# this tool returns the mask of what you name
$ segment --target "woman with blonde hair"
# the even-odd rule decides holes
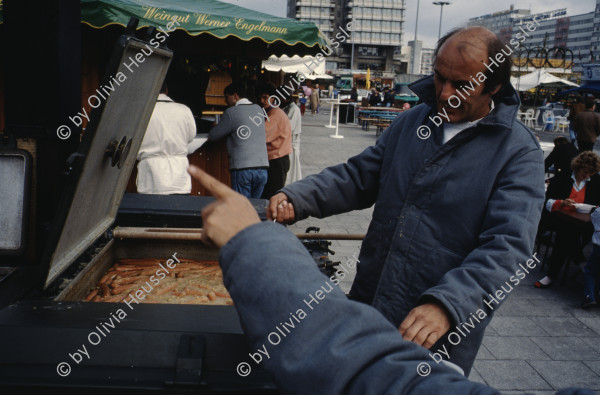
[[[543,219],[553,224],[557,233],[554,247],[550,259],[549,269],[546,276],[535,283],[536,288],[544,288],[550,286],[557,277],[567,257],[571,258],[577,261],[583,261],[582,247],[591,239],[592,229],[583,231],[571,223],[563,221],[558,222],[553,218],[548,218],[548,213],[558,211],[575,212],[575,204],[582,203],[594,205],[600,205],[600,164],[600,157],[591,151],[585,151],[575,157],[571,163],[572,173],[563,172],[551,179],[546,195],[545,209],[543,213]]]

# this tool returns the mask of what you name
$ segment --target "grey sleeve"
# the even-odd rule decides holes
[[[233,130],[234,127],[233,122],[231,115],[229,111],[225,111],[220,121],[217,125],[213,126],[209,132],[208,141],[216,141],[228,136]]]
[[[245,361],[253,368],[259,363],[272,373],[282,393],[311,394],[450,394],[499,394],[495,390],[482,384],[471,382],[448,366],[436,363],[429,357],[426,349],[402,339],[396,328],[371,306],[347,299],[334,280],[321,274],[312,258],[297,238],[280,225],[264,222],[247,228],[230,240],[221,250],[220,263],[223,270],[225,284],[232,296],[252,351]],[[429,374],[418,375],[417,368],[422,372],[430,370]]]
[[[331,215],[369,207],[375,203],[379,187],[379,177],[386,145],[392,132],[391,128],[382,134],[375,145],[367,148],[361,153],[351,158],[345,163],[327,168],[317,175],[313,175],[289,185],[280,191],[285,193],[293,204],[297,221],[310,216],[321,218]]]

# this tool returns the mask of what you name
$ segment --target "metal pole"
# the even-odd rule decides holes
[[[415,26],[415,32],[413,44],[412,57],[412,61],[411,74],[415,74],[416,44],[417,39],[418,23],[418,18],[419,10],[420,0],[417,0],[417,8]]]
[[[333,124],[332,124],[334,108],[334,104],[333,99],[330,104],[331,104],[330,112],[330,116],[329,125],[325,125],[325,127],[330,128],[334,128]],[[338,96],[339,98],[339,95]]]
[[[450,3],[446,1],[436,1],[432,3],[435,5],[439,5],[441,6],[440,11],[440,17],[438,35],[438,41],[441,37],[442,18],[443,16],[443,6],[445,5],[449,5]]]
[[[341,139],[345,137],[343,136],[338,134],[339,126],[339,113],[340,99],[340,95],[338,95],[337,102],[336,101],[337,106],[336,121],[335,129],[336,129],[335,135],[330,135],[331,138]]]
[[[351,70],[350,68],[351,73],[353,73],[353,69],[354,51],[354,42],[353,35],[354,27],[353,25],[353,29],[351,32],[351,41],[352,39],[351,48]],[[354,86],[354,81],[352,83]]]
[[[117,227],[112,231],[115,237],[127,239],[152,239],[175,240],[202,240],[203,228],[151,228],[129,227]],[[329,233],[300,233],[295,235],[297,238],[307,240],[363,240],[366,234],[351,234]]]
[[[441,37],[442,18],[443,12],[443,3],[440,8],[440,17],[438,33],[438,42]]]

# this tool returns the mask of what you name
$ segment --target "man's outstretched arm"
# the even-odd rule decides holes
[[[267,213],[268,219],[275,219],[279,222],[288,223],[304,219],[309,216],[321,218],[340,213],[369,207],[375,203],[379,189],[380,173],[386,146],[395,123],[377,141],[376,145],[367,148],[359,154],[350,158],[347,162],[326,168],[318,174],[310,176],[286,186],[277,194],[271,198]],[[291,203],[293,208],[285,206]]]
[[[261,223],[249,201],[198,169],[191,168],[191,174],[219,200],[203,209],[204,237],[221,247],[220,261],[226,285],[234,301],[253,353],[261,356],[265,368],[273,373],[282,392],[304,394],[384,394],[498,394],[495,390],[482,384],[471,382],[447,366],[437,364],[429,358],[427,350],[401,338],[396,328],[377,311],[368,305],[348,300],[333,280],[320,273],[311,257],[295,236],[276,223]],[[254,364],[249,356],[247,361],[239,361]]]

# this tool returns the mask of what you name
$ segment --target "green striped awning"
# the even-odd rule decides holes
[[[167,26],[172,20],[176,21],[171,26],[173,30],[182,30],[193,36],[209,34],[218,38],[235,37],[247,41],[258,38],[268,44],[279,42],[292,46],[303,44],[309,48],[316,47],[325,48],[328,41],[313,22],[303,22],[288,18],[277,17],[216,0],[175,0],[171,1],[155,0],[81,0],[81,22],[99,30],[110,25],[127,26],[130,18],[135,16],[140,21],[138,28],[153,26],[167,30]],[[0,0],[0,24],[3,23],[3,0]]]
[[[137,17],[140,21],[138,28],[153,26],[167,30],[168,24],[172,21],[171,29],[181,29],[193,36],[204,34],[210,34],[219,38],[233,36],[245,41],[258,38],[269,44],[280,41],[292,46],[300,43],[310,47],[316,46],[325,47],[327,43],[325,38],[313,22],[301,22],[293,19],[277,17],[216,0],[176,0],[172,1],[150,0],[81,0],[81,16],[82,22],[94,28],[99,29],[112,24],[127,26],[130,17]]]

